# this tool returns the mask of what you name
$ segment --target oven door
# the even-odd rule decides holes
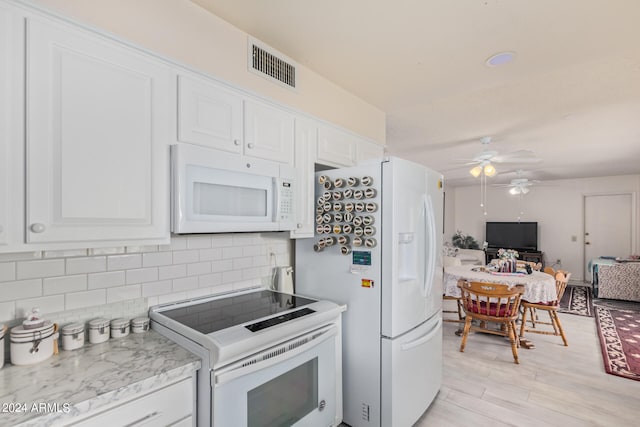
[[[213,371],[213,426],[246,426],[250,427],[273,426],[331,426],[338,425],[342,419],[341,388],[340,336],[338,326],[333,324],[271,348],[226,367]]]

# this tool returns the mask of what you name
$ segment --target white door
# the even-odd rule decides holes
[[[317,159],[318,163],[327,164],[334,166],[352,166],[356,164],[357,146],[357,140],[349,134],[339,129],[325,125],[321,125],[318,130]]]
[[[632,253],[633,197],[631,193],[621,194],[587,195],[584,199],[585,231],[584,229],[585,279],[591,281],[591,274],[588,268],[589,261],[600,256],[627,257]]]
[[[407,334],[395,339],[382,338],[381,415],[381,426],[408,426],[413,425],[428,407],[435,397],[441,387],[443,371],[442,348],[442,317],[436,316],[432,320],[421,325]]]
[[[295,120],[295,158],[296,180],[297,191],[295,193],[296,229],[291,232],[291,238],[305,238],[314,236],[315,203],[314,192],[315,181],[314,176],[314,157],[317,141],[317,126],[314,121],[297,117]]]
[[[293,165],[294,159],[294,117],[290,113],[267,104],[247,99],[245,103],[245,136],[244,155],[271,160]]]
[[[175,102],[175,83],[168,68],[148,57],[93,34],[54,23],[42,18],[33,18],[28,21],[27,72],[27,242],[103,241],[129,239],[152,239],[156,241],[167,241],[169,237],[168,208],[168,141],[173,117],[171,103]]]
[[[382,217],[383,222],[382,271],[382,335],[388,337],[396,337],[417,326],[436,313],[441,307],[442,293],[440,251],[442,228],[442,216],[435,213],[442,210],[442,190],[432,191],[437,185],[433,177],[438,175],[429,173],[427,169],[420,165],[393,157],[389,162],[383,163]]]
[[[178,139],[182,142],[197,144],[236,153],[240,153],[242,149],[242,98],[236,94],[212,83],[180,75],[178,79]]]

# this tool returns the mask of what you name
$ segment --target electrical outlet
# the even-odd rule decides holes
[[[556,259],[556,264],[561,264],[561,259],[557,258],[559,259]]]

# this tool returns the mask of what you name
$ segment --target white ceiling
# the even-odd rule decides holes
[[[640,173],[640,0],[417,0],[191,0],[387,113],[387,141],[389,153],[412,159],[443,172],[449,184],[465,184],[474,182],[459,160],[472,158],[481,151],[480,137],[493,136],[490,148],[502,154],[521,149],[533,150],[543,161],[534,165],[496,165],[499,175],[491,180],[497,184],[515,178],[514,169],[525,169],[524,177],[542,180]],[[515,61],[498,67],[484,65],[488,57],[502,51],[516,51]]]

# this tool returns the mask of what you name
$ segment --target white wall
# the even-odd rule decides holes
[[[279,86],[248,71],[247,34],[191,2],[186,0],[32,0],[48,9],[119,36],[124,39],[247,90],[272,99],[343,127],[380,143],[385,144],[385,114],[381,111],[300,64],[297,67],[298,88],[297,92]]]
[[[484,216],[479,204],[480,200],[480,185],[450,188],[446,190],[447,205],[445,209],[445,241],[450,240],[455,231],[459,230],[474,237],[481,243],[484,239],[485,221],[516,221],[520,216],[522,221],[537,221],[539,225],[538,236],[539,249],[545,253],[546,264],[553,264],[557,258],[562,260],[562,268],[572,272],[575,279],[582,280],[584,276],[583,260],[584,254],[584,195],[626,192],[636,193],[636,203],[640,204],[637,195],[640,191],[640,175],[621,176],[548,181],[531,189],[530,193],[523,197],[521,207],[518,196],[511,196],[505,188],[488,186],[487,195],[487,216]],[[640,238],[640,219],[638,215],[640,206],[636,206],[634,253],[638,253]],[[576,242],[572,241],[572,236],[576,236]],[[522,207],[523,214],[519,216]]]

